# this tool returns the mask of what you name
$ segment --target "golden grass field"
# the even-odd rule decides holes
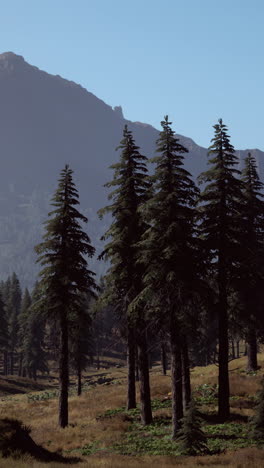
[[[47,389],[52,392],[56,388],[57,382],[55,378],[40,379],[36,385],[26,379],[6,378],[0,377],[0,418],[14,418],[20,420],[32,429],[31,436],[36,443],[50,452],[55,452],[62,455],[65,460],[61,463],[53,461],[47,463],[36,460],[28,455],[24,455],[18,459],[8,458],[0,458],[0,467],[7,468],[37,468],[46,467],[55,468],[68,465],[67,460],[72,461],[71,466],[80,468],[93,467],[125,468],[148,467],[206,467],[255,468],[264,466],[264,451],[255,447],[240,448],[216,455],[195,457],[148,455],[149,456],[123,455],[112,452],[111,447],[116,443],[121,442],[129,427],[130,421],[122,412],[108,418],[99,418],[106,411],[125,406],[126,396],[126,367],[87,371],[83,380],[102,377],[115,379],[114,384],[106,384],[86,386],[83,395],[79,397],[72,395],[69,399],[69,427],[63,430],[57,427],[57,397],[36,401],[37,395],[43,395],[43,389]],[[230,375],[231,395],[238,398],[231,399],[231,410],[235,419],[253,415],[253,410],[252,406],[247,404],[249,398],[254,396],[258,390],[260,381],[264,373],[264,354],[259,354],[259,364],[262,368],[254,375],[248,375],[242,372],[246,365],[245,358],[236,359],[230,363]],[[161,375],[160,366],[155,366],[151,371],[151,380],[152,398],[161,400],[167,397],[170,391],[170,375],[165,376]],[[206,383],[211,384],[217,383],[217,376],[218,368],[214,365],[192,369],[192,388]],[[99,451],[83,456],[79,449],[85,446],[92,446],[97,443],[100,447]],[[157,409],[154,413],[154,418],[170,416],[170,409]],[[202,406],[202,412],[208,409]],[[211,406],[210,411],[217,409]]]

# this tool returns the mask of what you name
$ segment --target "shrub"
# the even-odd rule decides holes
[[[255,411],[255,414],[252,418],[250,422],[252,427],[251,433],[251,437],[257,441],[259,443],[264,443],[264,378],[261,382],[261,388],[258,394],[257,399],[257,403]]]
[[[195,455],[208,452],[207,441],[206,435],[204,433],[201,428],[201,424],[202,422],[200,414],[197,409],[193,400],[186,411],[184,416],[182,420],[182,426],[178,434],[177,441],[179,444],[179,448],[182,454],[187,455]]]

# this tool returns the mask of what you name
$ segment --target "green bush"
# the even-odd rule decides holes
[[[197,409],[193,400],[186,411],[184,416],[182,420],[182,426],[178,434],[177,439],[181,453],[185,455],[195,455],[208,452],[207,439],[205,433],[202,431],[201,426],[202,422],[200,414]]]

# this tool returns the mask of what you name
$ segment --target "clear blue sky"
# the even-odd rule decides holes
[[[27,61],[52,74],[56,74],[79,83],[111,106],[122,105],[125,117],[129,120],[147,122],[158,128],[164,114],[168,114],[177,132],[192,138],[199,144],[207,147],[213,134],[212,126],[220,116],[228,126],[232,141],[237,149],[258,148],[264,150],[264,0],[40,0],[1,0],[0,52],[12,51],[23,56]]]

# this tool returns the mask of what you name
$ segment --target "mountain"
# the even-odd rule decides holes
[[[124,125],[128,125],[143,153],[149,157],[153,156],[159,131],[150,125],[126,120],[120,106],[113,108],[76,83],[49,74],[27,63],[24,58],[11,52],[0,54],[0,134],[1,156],[0,187],[0,279],[4,279],[15,270],[24,285],[31,286],[35,280],[38,268],[35,264],[35,255],[32,247],[40,241],[43,230],[42,222],[47,218],[50,198],[56,186],[59,173],[67,162],[74,171],[74,178],[80,194],[81,209],[89,218],[88,231],[99,254],[101,246],[100,237],[106,228],[107,220],[99,221],[96,212],[100,208],[106,204],[107,193],[102,184],[112,178],[112,172],[108,167],[118,159],[118,154],[115,150],[121,139]],[[205,169],[207,160],[207,149],[198,146],[191,138],[180,136],[181,141],[190,150],[186,160],[186,167],[195,176]],[[260,173],[264,175],[263,160],[264,153],[258,150],[250,150],[256,157],[259,165]],[[100,273],[105,267],[94,259],[92,267]],[[247,153],[247,151],[239,151],[241,161]]]

